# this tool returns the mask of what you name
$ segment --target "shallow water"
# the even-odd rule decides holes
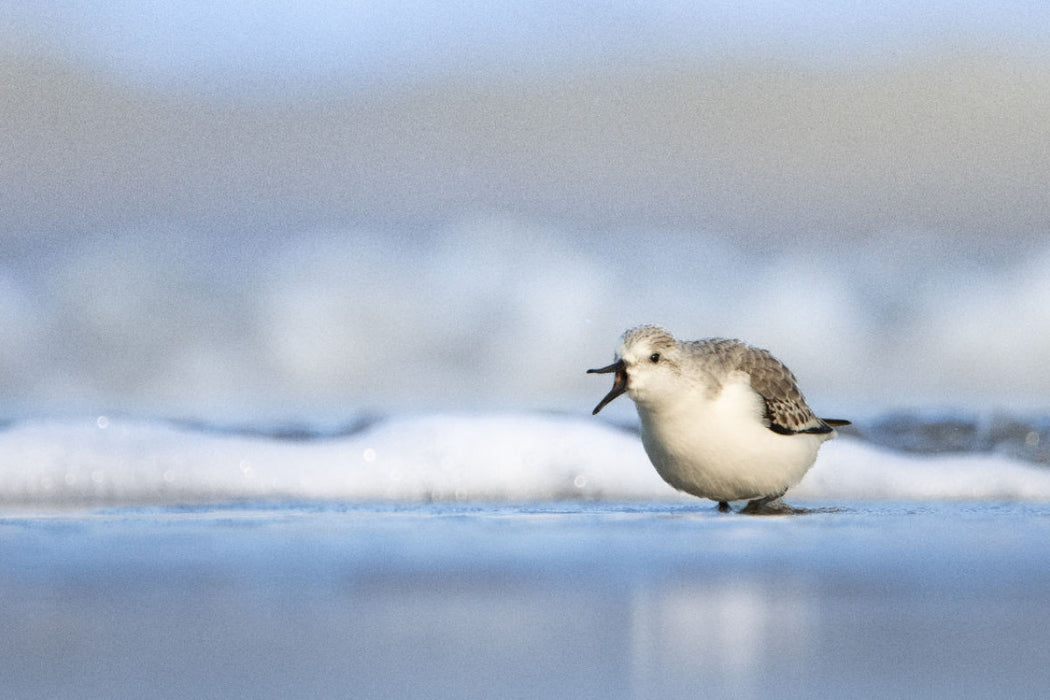
[[[1050,504],[985,502],[798,502],[839,511],[769,519],[718,514],[705,504],[672,502],[605,503],[566,501],[519,504],[414,504],[354,505],[293,501],[276,503],[67,511],[6,511],[0,515],[0,676],[12,697],[137,697],[147,690],[155,697],[511,697],[636,698],[797,696],[802,697],[1038,697],[1050,681],[1046,649],[1050,647]]]

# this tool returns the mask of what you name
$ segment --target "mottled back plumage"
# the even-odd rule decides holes
[[[738,340],[715,338],[699,341],[688,341],[681,344],[688,354],[703,363],[720,368],[722,372],[710,372],[714,380],[719,381],[735,369],[750,374],[751,386],[765,401],[767,419],[771,430],[783,434],[790,434],[802,432],[817,433],[831,432],[832,428],[814,414],[797,386],[797,380],[788,368],[766,350],[751,346]]]

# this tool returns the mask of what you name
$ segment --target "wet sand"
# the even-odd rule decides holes
[[[801,516],[760,518],[719,514],[705,504],[569,502],[519,504],[267,504],[76,511],[0,511],[0,676],[9,697],[254,697],[466,698],[907,697],[1040,697],[1050,680],[1050,505],[994,502],[796,503],[840,510]]]

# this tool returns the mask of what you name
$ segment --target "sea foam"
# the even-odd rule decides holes
[[[692,501],[665,484],[652,469],[635,432],[592,419],[575,416],[509,413],[404,415],[380,420],[345,435],[292,439],[175,425],[167,422],[113,418],[26,421],[0,432],[0,504],[44,506],[171,504],[272,500],[365,501],[519,501],[559,499]],[[795,500],[816,501],[945,499],[1050,500],[1050,469],[994,454],[910,455],[871,445],[853,437],[843,437],[824,446],[816,465],[791,495]]]

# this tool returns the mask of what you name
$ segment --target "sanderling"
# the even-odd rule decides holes
[[[741,513],[766,514],[797,512],[780,500],[787,489],[797,484],[815,461],[819,445],[836,436],[835,426],[849,425],[847,420],[818,418],[807,405],[792,373],[767,351],[733,340],[716,338],[697,341],[677,341],[669,332],[656,326],[641,326],[625,331],[613,364],[587,373],[615,373],[614,387],[593,409],[593,415],[624,392],[634,401],[640,418],[643,447],[661,477],[674,488],[699,497],[716,500],[720,511],[729,511],[729,501],[750,500]]]

